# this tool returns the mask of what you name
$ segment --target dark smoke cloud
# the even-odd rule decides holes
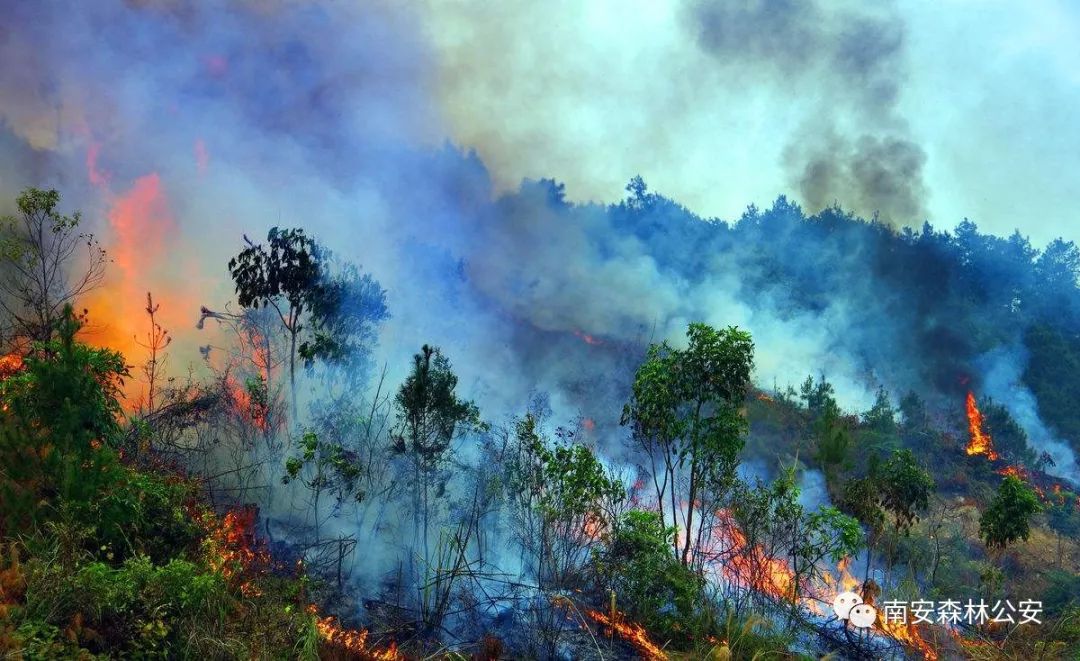
[[[790,143],[785,154],[785,162],[798,177],[796,184],[804,204],[809,208],[818,209],[834,204],[858,210],[872,210],[884,219],[904,219],[915,221],[925,214],[926,187],[923,182],[922,171],[926,158],[922,149],[909,139],[896,136],[865,135],[853,140],[833,134],[814,144],[812,136],[805,136],[805,142]]]
[[[905,78],[906,27],[892,11],[843,4],[778,0],[753,0],[737,2],[705,0],[693,3],[687,15],[700,47],[715,57],[721,69],[743,83],[772,85],[795,104],[806,106],[806,121],[790,136],[783,163],[791,186],[799,191],[803,203],[813,212],[835,203],[866,215],[877,212],[882,221],[913,224],[925,218],[926,187],[923,181],[924,151],[912,138],[897,108]]]

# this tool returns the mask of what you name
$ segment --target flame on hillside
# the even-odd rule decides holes
[[[902,622],[888,621],[879,613],[874,628],[883,632],[895,640],[921,653],[926,661],[936,661],[940,658],[938,653],[920,634],[915,624]]]
[[[597,346],[604,344],[603,340],[579,330],[574,330],[573,334],[588,345]]]
[[[368,645],[369,631],[361,629],[350,629],[342,627],[334,616],[320,616],[316,607],[313,603],[307,610],[314,616],[316,628],[320,637],[327,645],[341,649],[365,661],[402,661],[406,658],[398,649],[395,643],[391,642],[386,648]]]
[[[723,534],[732,552],[731,558],[722,568],[722,575],[734,584],[744,586],[779,600],[796,603],[813,613],[823,616],[831,615],[831,609],[821,605],[831,603],[834,596],[840,592],[849,591],[861,592],[860,581],[850,573],[851,557],[845,557],[838,562],[836,572],[822,570],[818,579],[812,583],[799,580],[786,561],[768,554],[761,546],[748,544],[745,534],[738,528],[729,512],[723,511],[718,513],[721,521]],[[921,654],[927,661],[936,661],[939,657],[933,646],[925,640],[913,624],[907,623],[887,622],[880,616],[874,630]]]
[[[748,544],[746,536],[734,521],[731,513],[725,510],[718,513],[721,533],[727,546],[734,551],[729,561],[722,566],[722,572],[725,578],[737,585],[742,585],[780,600],[794,601],[799,592],[795,574],[783,560],[771,556],[758,545]]]
[[[622,639],[634,646],[643,658],[653,661],[666,660],[667,656],[660,647],[650,640],[644,628],[639,624],[627,621],[623,615],[616,610],[613,614],[607,614],[597,610],[587,610],[586,614],[594,621],[610,629]]]
[[[999,455],[994,451],[991,436],[983,427],[984,419],[982,414],[978,409],[975,397],[972,391],[968,391],[966,402],[966,409],[968,421],[970,439],[965,451],[970,456],[981,455],[992,461],[998,459]]]
[[[223,574],[228,581],[236,583],[244,596],[255,596],[259,593],[253,579],[266,570],[270,562],[269,553],[259,545],[254,531],[258,516],[258,510],[253,505],[231,511],[219,519],[211,514],[204,517],[203,522],[210,530],[204,545],[210,559],[211,567]]]
[[[0,378],[6,378],[14,375],[22,370],[24,366],[24,360],[22,354],[14,352],[0,356]]]
[[[270,429],[269,403],[253,397],[247,385],[239,383],[232,375],[228,375],[223,382],[228,395],[230,410],[241,419],[251,422],[256,428],[265,433]]]

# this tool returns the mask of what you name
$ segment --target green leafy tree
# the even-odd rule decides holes
[[[615,509],[625,500],[625,489],[621,482],[610,476],[592,451],[583,445],[570,442],[553,443],[543,435],[537,417],[529,413],[515,424],[515,442],[507,469],[507,486],[513,508],[518,538],[526,552],[533,558],[538,582],[541,587],[564,587],[575,578],[588,555],[588,550],[608,532]],[[561,429],[557,432],[565,442],[573,437],[571,432]]]
[[[1061,489],[1055,496],[1047,510],[1047,521],[1050,527],[1055,533],[1057,537],[1057,562],[1060,567],[1063,560],[1063,544],[1064,538],[1080,538],[1080,502],[1077,495]]]
[[[933,492],[935,484],[929,472],[919,464],[914,455],[909,449],[895,450],[884,464],[872,466],[871,477],[876,483],[879,503],[884,510],[892,515],[895,529],[905,535],[919,518],[919,513],[928,510],[930,496]]]
[[[76,341],[75,336],[82,324],[67,305],[56,324],[57,338],[35,344],[25,359],[25,369],[0,382],[3,429],[0,439],[0,491],[7,513],[19,512],[33,520],[43,505],[46,510],[55,508],[59,502],[74,500],[86,501],[114,476],[115,460],[114,446],[119,438],[120,395],[123,379],[130,375],[121,355],[113,351],[93,348]]]
[[[841,471],[849,470],[852,466],[849,455],[851,446],[851,433],[845,421],[838,415],[838,411],[832,408],[827,408],[815,424],[816,439],[817,443],[815,457],[823,468],[827,482],[831,485],[837,480]]]
[[[622,515],[607,538],[603,548],[595,552],[595,566],[601,589],[614,595],[616,606],[630,618],[666,638],[682,638],[693,637],[705,613],[704,582],[700,575],[684,566],[670,553],[676,532],[674,527],[665,527],[659,514],[651,511],[632,510]]]
[[[740,410],[745,400],[753,365],[753,344],[750,334],[734,327],[718,330],[702,323],[693,323],[687,330],[688,345],[687,349],[674,349],[666,343],[650,346],[645,361],[636,372],[630,402],[624,407],[622,422],[632,426],[634,442],[647,453],[660,513],[666,523],[684,530],[682,548],[675,541],[675,552],[685,566],[692,563],[691,549],[699,548],[708,527],[703,520],[697,528],[695,545],[695,511],[699,508],[703,516],[712,516],[713,506],[734,483],[739,454],[745,443],[747,424]]]
[[[1027,540],[1030,534],[1030,523],[1032,516],[1041,510],[1039,500],[1034,491],[1016,476],[1006,476],[993,499],[980,518],[980,536],[990,551],[1001,552],[1010,544],[1018,540]]]
[[[320,290],[323,279],[323,256],[321,247],[300,228],[282,229],[275,227],[268,230],[267,246],[251,243],[228,263],[240,306],[247,308],[271,307],[275,312],[288,338],[288,363],[295,410],[295,365],[298,341],[305,328],[306,315],[319,297],[323,295]]]
[[[1027,434],[1019,425],[1003,405],[988,401],[980,405],[980,409],[983,414],[985,430],[992,438],[994,449],[1005,459],[1015,463],[1022,463],[1028,466],[1033,466],[1037,458],[1036,453],[1029,447]]]
[[[82,216],[77,212],[67,216],[57,210],[60,200],[58,191],[27,188],[17,197],[18,217],[0,217],[0,305],[7,322],[5,341],[45,341],[50,338],[57,324],[63,317],[65,307],[100,284],[107,263],[106,254],[92,235],[78,231]]]
[[[805,404],[807,409],[815,419],[829,413],[839,417],[839,407],[835,399],[835,391],[832,385],[822,375],[819,381],[815,382],[812,376],[808,376],[801,386],[799,395]]]
[[[340,268],[334,275],[325,275],[321,284],[313,294],[310,304],[310,332],[298,348],[299,355],[309,369],[319,360],[336,369],[335,373],[344,376],[347,385],[356,386],[367,372],[365,362],[375,341],[378,324],[389,317],[384,290],[372,276],[361,272],[352,264]]]
[[[428,542],[433,495],[444,493],[445,477],[441,472],[452,450],[453,442],[468,433],[484,429],[477,406],[470,401],[460,398],[456,392],[458,380],[448,359],[435,347],[424,345],[419,353],[414,356],[413,369],[400,388],[395,399],[397,422],[393,437],[394,451],[407,458],[410,471],[411,493],[415,525],[415,540],[424,550],[425,559],[429,557]]]
[[[872,447],[888,450],[895,449],[899,442],[899,425],[896,420],[896,411],[893,407],[886,392],[883,387],[879,387],[873,406],[863,414],[862,419],[864,430],[864,434]]]
[[[879,542],[886,526],[886,514],[880,503],[877,482],[872,476],[850,479],[844,483],[839,504],[840,508],[852,516],[867,528],[867,545],[866,579],[869,577],[873,549]]]
[[[745,592],[731,596],[734,604],[745,599],[760,599],[763,595],[782,596],[796,604],[804,585],[818,577],[825,558],[835,562],[844,557],[854,555],[862,546],[862,531],[857,520],[832,507],[823,507],[808,513],[799,501],[800,493],[794,468],[788,468],[770,484],[757,483],[753,488],[742,485],[733,494],[732,521],[736,527],[725,532],[728,537],[741,535],[742,539],[722,550],[718,560],[729,565],[731,576],[736,577],[734,588]],[[778,563],[791,569],[790,576],[778,576],[774,570]]]

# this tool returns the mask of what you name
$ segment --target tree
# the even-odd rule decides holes
[[[535,571],[540,587],[565,587],[588,557],[588,549],[607,534],[613,515],[612,510],[623,502],[626,494],[623,484],[609,475],[591,450],[583,445],[571,442],[574,433],[560,428],[556,433],[563,442],[554,444],[544,436],[537,417],[530,412],[516,423],[514,442],[508,463],[506,480],[519,540],[524,548],[536,561]]]
[[[107,255],[92,234],[79,232],[81,214],[63,215],[56,210],[61,197],[57,191],[27,188],[17,198],[18,216],[1,218],[0,260],[5,275],[0,280],[0,305],[8,318],[7,341],[47,341],[63,316],[63,309],[99,284],[104,276]],[[83,249],[85,253],[82,263],[76,263]]]
[[[799,501],[800,493],[794,467],[786,468],[770,485],[759,481],[752,487],[740,483],[733,493],[730,515],[725,515],[723,536],[727,542],[717,556],[734,588],[744,592],[749,588],[750,594],[734,595],[737,599],[779,598],[796,605],[804,586],[819,576],[822,563],[827,558],[834,562],[856,553],[862,546],[862,533],[858,521],[831,507],[822,507],[808,513]]]
[[[346,374],[361,375],[355,361],[362,359],[368,346],[374,341],[376,325],[388,317],[384,290],[370,275],[361,273],[354,265],[346,265],[335,272],[333,256],[300,228],[282,229],[276,227],[269,229],[266,246],[247,241],[248,247],[228,262],[240,305],[245,308],[269,307],[274,310],[288,341],[287,358],[294,413],[296,408],[295,373],[297,356],[303,360],[305,367],[310,368],[320,359],[331,365],[345,367]]]
[[[925,511],[929,505],[929,498],[934,489],[934,481],[929,472],[919,464],[910,449],[895,450],[890,458],[882,465],[872,467],[871,476],[876,483],[878,492],[878,501],[882,508],[893,515],[893,522],[897,531],[907,534],[912,524],[919,520],[919,513]]]
[[[753,344],[750,334],[732,327],[720,331],[702,323],[693,323],[687,330],[688,345],[687,349],[674,349],[666,343],[650,345],[645,362],[636,371],[630,400],[624,407],[621,423],[632,425],[634,441],[649,455],[651,474],[662,518],[683,531],[682,550],[675,541],[675,552],[685,566],[692,564],[691,548],[699,548],[708,527],[701,521],[694,531],[695,510],[699,508],[705,517],[716,510],[712,506],[734,483],[738,456],[744,445],[747,424],[740,410],[745,400],[753,365]]]
[[[1067,491],[1061,490],[1056,493],[1054,498],[1047,510],[1047,521],[1051,529],[1057,534],[1057,562],[1060,568],[1063,558],[1063,538],[1073,538],[1080,537],[1080,502],[1077,495]]]
[[[1006,459],[1012,462],[1018,462],[1028,466],[1033,466],[1037,458],[1036,452],[1029,447],[1027,434],[1011,415],[1006,407],[991,401],[986,401],[980,408],[984,418],[985,431],[992,437],[994,450]]]
[[[595,566],[601,589],[615,595],[618,606],[632,620],[640,623],[651,631],[658,631],[667,636],[678,634],[683,637],[692,636],[695,631],[694,622],[701,613],[704,602],[704,581],[701,576],[685,567],[670,553],[677,529],[665,526],[658,512],[631,510],[618,519],[602,550],[596,552]]]
[[[342,583],[342,568],[345,558],[355,545],[355,538],[347,536],[331,540],[329,546],[323,543],[321,529],[323,521],[334,515],[345,501],[361,501],[365,496],[359,485],[365,469],[356,455],[332,440],[322,440],[316,432],[309,430],[303,434],[295,445],[299,453],[288,458],[285,463],[285,474],[282,479],[283,483],[298,481],[311,493],[310,506],[314,531],[314,539],[310,549],[314,550],[313,556],[325,567],[335,563],[339,589]],[[335,505],[331,513],[325,516],[321,512],[323,493],[335,497]],[[332,554],[327,553],[330,548],[337,551]]]
[[[838,415],[838,411],[832,408],[827,408],[815,425],[816,429],[817,443],[815,457],[823,467],[826,478],[828,484],[833,484],[838,476],[839,471],[850,469],[851,465],[849,454],[851,443],[851,436],[848,427]]]
[[[400,388],[395,400],[397,411],[397,425],[394,435],[394,450],[407,458],[411,471],[413,511],[416,525],[414,539],[424,547],[424,558],[428,559],[427,547],[430,525],[432,487],[439,483],[437,491],[441,493],[444,489],[440,472],[454,441],[467,433],[483,428],[478,409],[472,402],[459,398],[455,392],[458,380],[448,359],[435,347],[424,345],[419,353],[414,356],[412,371]]]
[[[899,426],[896,421],[896,412],[892,406],[887,393],[883,387],[879,387],[873,406],[863,414],[863,424],[872,446],[890,450],[895,448],[899,441]]]
[[[248,247],[229,261],[228,267],[234,282],[240,305],[245,308],[267,306],[275,310],[289,341],[288,359],[290,379],[295,408],[295,363],[298,339],[304,328],[304,315],[320,295],[319,288],[323,279],[321,247],[301,229],[281,229],[274,227],[269,230],[267,237],[268,247],[248,241]]]
[[[813,377],[809,375],[800,388],[800,398],[805,402],[807,409],[812,415],[816,419],[830,412],[838,416],[840,412],[836,401],[834,387],[822,375],[819,381],[815,383]]]
[[[1001,552],[1010,544],[1018,540],[1027,540],[1030,533],[1030,521],[1032,516],[1041,510],[1038,498],[1034,491],[1018,478],[1010,475],[1003,480],[995,496],[980,518],[980,536],[990,552]]]
[[[122,356],[114,351],[89,347],[74,340],[82,323],[67,304],[55,324],[57,338],[35,343],[21,371],[0,381],[0,423],[0,502],[4,503],[5,515],[18,512],[32,522],[43,504],[47,510],[65,501],[87,501],[98,488],[112,479],[115,462],[114,446],[119,438],[120,395],[124,380],[129,374]],[[8,521],[11,526],[26,522]]]
[[[377,325],[389,317],[384,290],[370,274],[362,273],[353,265],[347,264],[333,274],[325,274],[322,283],[313,293],[310,304],[310,333],[297,349],[307,368],[312,368],[316,360],[320,360],[344,377],[345,386],[356,387],[367,374],[366,363],[370,350],[376,339]],[[333,258],[328,258],[327,266],[333,265]]]

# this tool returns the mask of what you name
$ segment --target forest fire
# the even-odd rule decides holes
[[[268,432],[270,423],[268,406],[257,398],[252,396],[251,388],[240,384],[230,374],[224,381],[225,388],[228,393],[232,411],[245,420],[250,420],[261,432]]]
[[[579,330],[574,330],[573,334],[585,343],[592,346],[601,346],[604,342],[594,336]]]
[[[968,391],[966,402],[966,409],[969,427],[970,439],[965,451],[969,456],[982,455],[993,462],[1000,456],[994,451],[990,434],[983,429],[984,418],[978,408],[975,397],[972,391]]]
[[[875,627],[893,639],[921,653],[926,661],[937,661],[939,654],[920,634],[916,626],[912,623],[896,622],[887,620],[879,614]]]
[[[0,356],[0,378],[7,378],[17,373],[23,369],[24,365],[24,361],[22,355],[16,352]]]
[[[610,629],[621,638],[634,646],[646,660],[665,660],[667,656],[660,647],[650,640],[644,628],[636,623],[625,621],[623,615],[617,611],[611,615],[595,610],[587,610],[586,614],[596,622]]]
[[[254,529],[258,516],[257,508],[250,506],[231,511],[219,519],[210,515],[203,519],[204,525],[210,526],[209,535],[205,543],[213,567],[222,573],[227,579],[237,581],[242,593],[248,596],[256,595],[258,591],[251,579],[269,565],[270,558],[269,553],[258,545]]]
[[[760,546],[748,544],[745,534],[735,523],[729,511],[718,512],[722,525],[723,534],[728,545],[734,552],[729,563],[724,565],[722,572],[728,580],[781,600],[794,601],[798,593],[796,578],[789,566],[782,560],[770,556]]]
[[[340,649],[366,661],[398,661],[406,658],[398,649],[396,644],[392,642],[384,649],[369,646],[368,642],[369,634],[367,630],[348,629],[339,625],[337,619],[333,616],[320,617],[316,606],[312,604],[307,608],[315,619],[315,625],[320,637],[326,644]]]

